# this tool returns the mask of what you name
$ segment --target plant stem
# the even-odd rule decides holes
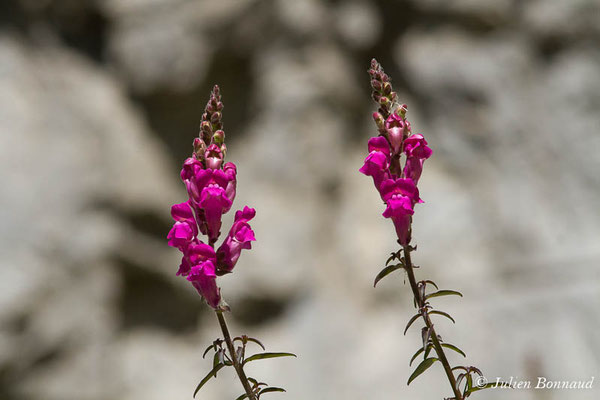
[[[218,310],[217,309],[216,313],[230,356],[233,366],[236,371],[238,376],[241,383],[244,388],[249,400],[256,400],[256,397],[252,390],[247,377],[240,362],[237,357],[234,345],[232,340],[222,311]]]
[[[455,378],[450,365],[439,341],[433,325],[427,313],[422,313],[423,319],[426,325],[429,330],[432,341],[437,354],[443,366],[454,393],[456,400],[463,400],[463,398],[458,387],[457,386]],[[420,310],[424,305],[425,300],[420,297],[418,288],[414,273],[414,267],[412,263],[410,254],[411,250],[411,246],[403,246],[404,254],[404,261],[411,288],[416,302]]]

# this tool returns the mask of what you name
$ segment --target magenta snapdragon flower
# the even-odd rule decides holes
[[[432,150],[428,147],[427,142],[421,134],[412,134],[410,123],[405,119],[406,105],[399,106],[395,101],[396,93],[392,92],[388,76],[382,71],[378,65],[374,64],[369,72],[372,78],[373,98],[381,104],[378,112],[374,113],[373,117],[377,125],[380,135],[369,139],[368,144],[369,153],[359,171],[364,174],[373,178],[374,184],[386,206],[383,216],[393,221],[400,244],[406,246],[410,241],[410,227],[415,204],[424,202],[419,197],[417,184],[422,172],[424,161],[432,155]],[[403,160],[405,167],[400,167]]]
[[[222,216],[231,209],[236,193],[236,182],[237,168],[232,162],[224,163],[226,151],[221,115],[223,107],[218,86],[215,86],[202,118],[201,129],[201,137],[194,139],[194,150],[192,156],[184,161],[180,176],[185,185],[189,198],[187,202],[172,205],[171,214],[175,222],[167,237],[169,246],[177,248],[184,254],[177,274],[186,277],[211,307],[218,309],[222,307],[222,298],[216,282],[217,276],[231,273],[240,256],[242,249],[250,249],[252,241],[256,240],[253,231],[248,223],[255,215],[255,210],[247,206],[242,210],[236,212],[235,220],[228,234],[216,252],[215,245],[221,235]],[[202,239],[206,236],[206,244]]]

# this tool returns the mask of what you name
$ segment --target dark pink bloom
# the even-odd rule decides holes
[[[201,296],[205,298],[207,302],[211,307],[216,308],[219,304],[221,298],[219,289],[216,283],[216,256],[213,248],[203,243],[190,245],[188,252],[188,259],[191,265],[189,272],[186,279],[191,282]]]
[[[396,180],[390,179],[383,182],[381,188],[381,196],[386,203],[387,207],[383,214],[384,218],[391,218],[394,224],[399,241],[403,245],[407,245],[409,241],[409,236],[411,217],[414,213],[413,207],[416,202],[421,202],[417,188],[411,179],[401,178]]]
[[[390,147],[385,137],[379,136],[370,139],[368,143],[369,154],[366,158],[363,166],[358,170],[364,174],[373,177],[375,187],[379,190],[383,180],[389,178]]]
[[[228,181],[226,188],[226,194],[229,199],[233,202],[235,198],[236,194],[236,190],[237,180],[236,182],[237,169],[235,164],[231,162],[224,163],[223,170]]]
[[[404,119],[396,113],[392,113],[387,119],[385,125],[389,141],[391,145],[394,154],[398,154],[401,148],[406,125]]]
[[[404,169],[404,175],[408,178],[412,179],[417,183],[421,175],[424,161],[430,157],[433,153],[432,149],[427,146],[427,142],[421,134],[416,134],[406,138],[404,145],[404,151],[407,156],[406,163]]]
[[[188,201],[183,203],[173,205],[171,210],[172,218],[176,221],[173,227],[167,237],[169,246],[176,247],[180,249],[180,250],[186,247],[198,233],[196,222]]]
[[[206,224],[207,234],[211,242],[214,242],[220,234],[221,222],[222,215],[228,211],[231,207],[232,203],[226,195],[226,192],[224,188],[215,183],[210,183],[203,189],[199,206],[204,210],[204,217]]]
[[[251,249],[251,242],[256,240],[253,231],[248,223],[256,214],[255,210],[246,206],[244,209],[236,212],[235,219],[228,235],[223,243],[219,248],[217,252],[218,267],[220,272],[231,272],[236,264],[242,249]]]

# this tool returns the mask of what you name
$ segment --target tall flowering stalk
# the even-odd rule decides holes
[[[224,338],[215,340],[204,352],[203,357],[210,351],[214,351],[213,368],[201,381],[194,392],[194,396],[211,377],[216,377],[219,370],[227,366],[234,368],[245,391],[238,399],[258,400],[265,393],[286,391],[277,387],[270,387],[266,384],[246,375],[243,367],[249,362],[261,359],[290,356],[295,356],[290,353],[261,353],[246,357],[246,345],[252,342],[265,349],[261,342],[245,335],[231,338],[224,315],[230,308],[224,300],[217,284],[217,277],[232,273],[243,249],[251,249],[251,243],[256,240],[249,222],[256,214],[254,209],[246,206],[235,213],[234,222],[221,244],[215,249],[221,233],[223,215],[230,211],[236,194],[236,165],[230,162],[225,163],[226,147],[222,119],[223,104],[218,86],[214,86],[200,125],[200,134],[193,142],[193,153],[183,164],[180,176],[186,187],[189,198],[186,202],[172,205],[171,214],[175,222],[167,237],[169,246],[178,248],[183,254],[180,266],[176,274],[184,277],[192,284],[199,294],[215,312]]]
[[[477,379],[477,384],[473,385],[474,373],[483,378],[480,370],[475,367],[459,366],[452,368],[445,353],[445,349],[452,350],[465,357],[464,352],[454,345],[444,342],[436,330],[432,321],[432,315],[445,317],[454,322],[453,318],[445,312],[434,309],[430,302],[432,298],[449,295],[463,296],[459,292],[451,290],[440,290],[432,280],[416,280],[411,254],[417,249],[411,245],[412,219],[417,204],[422,203],[417,186],[423,169],[423,164],[433,153],[423,135],[412,133],[411,124],[406,118],[407,106],[397,103],[397,94],[393,91],[389,76],[385,74],[380,64],[374,58],[368,71],[371,79],[372,97],[380,106],[373,116],[379,135],[368,140],[368,154],[360,172],[372,177],[376,188],[386,206],[383,216],[392,220],[397,236],[400,249],[392,253],[381,272],[375,277],[375,284],[392,272],[402,269],[406,272],[412,291],[417,312],[408,322],[404,334],[415,321],[421,319],[424,325],[421,331],[423,345],[419,348],[410,361],[411,365],[421,354],[424,358],[409,378],[408,384],[438,361],[443,367],[454,396],[450,399],[461,400],[469,397],[473,392],[493,386],[485,384],[484,379]],[[428,292],[431,287],[436,289],[432,292]],[[436,356],[430,356],[432,349]],[[455,377],[455,371],[461,372]]]

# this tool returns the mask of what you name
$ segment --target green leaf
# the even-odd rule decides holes
[[[207,347],[202,356],[204,359],[206,355],[208,353],[210,349],[215,349],[216,351],[216,346],[213,344],[211,344],[211,345]]]
[[[463,296],[460,292],[452,290],[439,290],[439,291],[432,293],[429,294],[425,296],[425,299],[436,297],[451,295],[457,295],[461,297],[463,297]]]
[[[247,364],[249,362],[256,360],[272,358],[285,357],[297,357],[295,354],[291,353],[279,352],[281,353],[261,353],[253,355],[249,357],[244,361],[243,365]]]
[[[411,385],[409,384],[420,375],[438,360],[437,358],[428,358],[424,360],[423,360],[408,379],[407,385]]]
[[[408,364],[409,368],[412,364],[414,360],[415,361],[419,355],[419,354],[423,353],[424,349],[422,347],[414,354],[413,355]],[[432,344],[431,343],[427,345],[427,352],[428,354],[430,349],[431,351],[431,348]],[[427,358],[427,356],[424,357]]]
[[[466,357],[466,355],[462,350],[455,346],[451,344],[447,343],[441,343],[441,346],[455,351],[456,352],[460,354],[464,357]]]
[[[451,320],[454,324],[455,322],[455,321],[448,313],[441,311],[436,310],[433,310],[429,311],[429,314],[435,314],[444,316]]]
[[[402,268],[402,264],[394,264],[396,265],[391,265],[386,267],[382,269],[376,277],[374,281],[374,287],[376,287],[377,283],[386,276],[394,271]]]
[[[431,280],[426,280],[423,282],[429,283],[435,287],[435,288],[439,290],[439,289],[436,283]]]
[[[387,260],[385,264],[386,266],[392,261],[397,258],[397,254],[395,253],[391,253],[391,255]]]
[[[216,374],[219,370],[225,366],[224,364],[219,364],[213,368],[201,381],[196,388],[194,392],[193,397],[195,397],[198,391],[209,381],[211,377],[215,376],[216,378]]]
[[[270,392],[286,392],[286,390],[282,388],[276,387],[267,387],[269,388],[262,389],[259,393],[259,395]]]
[[[472,388],[468,391],[469,394],[477,391],[484,390],[490,388],[494,388],[499,387],[504,388],[509,387],[509,384],[505,382],[490,382],[485,385],[480,387],[481,386],[476,386]]]
[[[257,339],[248,337],[247,339],[248,341],[253,342],[257,344],[264,350],[266,350],[266,349],[262,343]]]
[[[240,395],[240,396],[235,399],[237,400],[241,400],[249,397],[248,396],[247,394],[244,394]]]
[[[419,314],[415,314],[408,322],[406,326],[404,332],[404,334],[405,336],[409,328],[421,315]]]

